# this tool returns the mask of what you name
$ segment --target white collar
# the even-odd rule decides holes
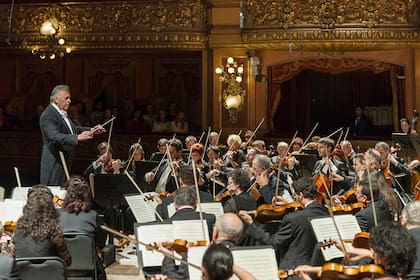
[[[63,116],[67,116],[67,111],[60,109],[55,103],[51,103],[52,106]]]

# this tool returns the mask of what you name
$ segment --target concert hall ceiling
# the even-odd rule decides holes
[[[216,33],[221,34],[226,28],[237,29],[239,41],[234,45],[253,49],[284,49],[319,50],[332,52],[386,49],[397,49],[411,47],[417,48],[420,40],[419,23],[420,0],[242,0],[201,0],[157,1],[153,0],[113,1],[74,1],[70,2],[56,1],[15,1],[10,23],[11,1],[0,0],[0,48],[6,50],[27,50],[42,43],[42,36],[39,32],[40,27],[46,20],[52,20],[58,24],[60,34],[75,50],[111,49],[204,49],[224,46],[222,41],[213,46],[211,36]],[[223,9],[236,11],[233,21],[235,25],[227,26],[220,22],[225,22]]]

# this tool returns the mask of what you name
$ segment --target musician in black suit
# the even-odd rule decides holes
[[[362,177],[356,186],[356,194],[358,202],[366,203],[366,208],[360,211],[355,215],[360,227],[362,231],[369,232],[375,225],[375,221],[373,209],[373,204],[375,205],[376,219],[378,224],[385,221],[392,221],[392,216],[390,210],[389,205],[384,198],[380,193],[379,189],[388,187],[386,183],[378,172],[374,170],[369,170],[369,174],[366,169]],[[371,196],[371,190],[373,195],[373,199]]]
[[[50,103],[41,115],[39,120],[43,140],[43,144],[40,168],[40,184],[60,186],[64,183],[64,170],[59,155],[59,151],[63,152],[68,167],[70,170],[74,147],[81,141],[92,139],[94,134],[106,132],[100,124],[93,128],[77,126],[68,118],[67,111],[71,102],[70,88],[66,85],[57,85],[52,91],[50,98]]]
[[[194,188],[195,184],[193,171],[192,166],[181,166],[179,171],[179,175],[178,179],[180,188],[185,187],[189,187]],[[167,207],[174,202],[174,196],[168,196],[163,198],[161,203],[157,205],[156,209],[157,213],[161,216],[162,219],[168,219],[169,217]],[[212,202],[213,198],[211,194],[200,190],[199,193],[201,202]],[[197,173],[198,175],[198,170]]]
[[[284,216],[282,223],[278,230],[272,235],[265,232],[254,222],[250,216],[241,211],[240,216],[250,225],[245,232],[246,235],[251,235],[262,243],[274,246],[277,252],[279,264],[279,268],[284,269],[291,269],[300,264],[310,264],[312,254],[317,242],[310,223],[310,218],[316,218],[329,215],[327,209],[322,205],[315,201],[317,190],[312,178],[304,177],[299,179],[294,183],[295,195],[296,200],[300,202],[304,205],[304,209],[289,213]]]
[[[410,234],[416,242],[416,252],[417,258],[413,268],[409,275],[409,279],[420,279],[420,214],[419,216],[420,210],[420,201],[415,201],[413,202],[409,202],[404,208],[401,215],[401,224],[405,226]]]
[[[176,190],[178,185],[176,179],[178,168],[187,164],[183,161],[182,154],[182,143],[179,139],[173,138],[168,143],[170,158],[173,162],[169,162],[169,159],[165,159],[163,163],[150,172],[145,174],[145,181],[155,186],[155,192],[160,193],[165,191],[168,192],[172,192]]]

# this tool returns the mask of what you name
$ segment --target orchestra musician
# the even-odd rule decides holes
[[[236,247],[238,242],[242,236],[243,232],[243,223],[241,219],[235,214],[231,213],[225,213],[222,215],[217,217],[214,227],[212,235],[212,241],[217,244],[221,244],[228,248]]]
[[[108,173],[119,174],[121,166],[118,162],[113,160],[113,150],[111,146],[106,142],[102,142],[97,145],[97,159],[90,164],[84,172],[84,178],[88,179],[90,174],[106,174]]]
[[[304,264],[310,264],[312,254],[317,242],[310,223],[309,219],[317,217],[327,216],[328,212],[326,208],[315,200],[317,189],[312,178],[303,177],[294,182],[295,196],[296,200],[304,205],[304,209],[289,213],[284,216],[281,224],[277,231],[271,235],[265,232],[261,227],[256,225],[250,216],[243,211],[240,212],[240,216],[244,221],[250,225],[244,234],[251,236],[262,244],[273,245],[279,257],[279,268],[288,270],[293,268],[297,265]]]
[[[208,163],[209,169],[205,176],[207,180],[207,189],[213,191],[213,183],[216,191],[216,186],[217,182],[221,185],[225,185],[227,180],[226,167],[223,160],[221,156],[221,149],[217,146],[209,146],[207,150]],[[217,190],[221,188],[217,186]],[[218,181],[214,183],[213,180]]]
[[[3,232],[3,226],[0,221],[0,275],[0,279],[20,280],[20,274],[15,261],[14,258],[10,257],[7,248],[8,241],[5,234]]]
[[[250,180],[245,170],[240,169],[235,169],[228,174],[227,191],[229,194],[225,200],[222,200],[224,212],[226,213],[230,212],[235,213],[239,212],[241,210],[255,210],[257,205],[256,199],[246,191],[249,187],[250,183]]]
[[[385,275],[375,279],[391,280],[410,279],[418,279],[414,277],[409,277],[409,274],[412,269],[416,259],[416,246],[415,242],[406,229],[402,225],[389,222],[385,222],[378,225],[371,230],[369,241],[370,249],[358,248],[351,248],[346,250],[346,259],[347,259],[353,262],[364,259],[373,260],[374,264],[384,267]],[[295,273],[303,280],[311,280],[311,277],[305,272],[310,266],[299,266],[295,269]],[[340,275],[337,273],[336,278],[340,280]],[[344,279],[347,275],[343,275]]]
[[[385,182],[380,174],[374,170],[369,170],[371,171],[366,170],[358,183],[355,188],[356,192],[356,196],[358,201],[366,204],[366,208],[360,211],[355,215],[360,227],[362,231],[369,232],[375,225],[375,219],[373,209],[373,205],[372,201],[374,200],[375,209],[377,220],[377,222],[392,221],[392,215],[390,210],[390,206],[384,198],[380,193],[380,188],[387,187]],[[373,195],[372,199],[371,192]]]
[[[128,163],[130,164],[127,169],[130,173],[135,174],[136,172],[136,161],[145,161],[145,157],[144,152],[142,145],[138,143],[135,143],[131,145],[128,152],[128,160],[132,159],[130,160],[132,161]]]
[[[157,147],[158,151],[152,153],[151,157],[150,158],[151,161],[160,161],[166,152],[166,148],[169,140],[165,138],[162,138],[158,140]]]
[[[240,143],[240,148],[243,152],[245,154],[247,149],[250,147],[252,147],[252,145],[255,139],[255,135],[252,134],[254,134],[253,131],[249,130],[247,130],[244,135],[244,141]],[[229,144],[228,145],[230,148]]]
[[[226,163],[227,167],[233,168],[237,168],[241,167],[242,162],[246,161],[245,160],[245,156],[244,151],[240,149],[242,142],[240,136],[235,134],[232,134],[228,136],[227,142],[229,149],[225,155],[226,157]]]
[[[185,141],[185,147],[184,151],[187,153],[189,153],[190,150],[193,145],[197,143],[197,138],[194,136],[190,135],[186,137],[184,143]]]
[[[289,154],[288,155],[288,150],[289,146],[287,142],[282,141],[277,143],[277,149],[278,155],[271,158],[272,163],[275,164],[279,164],[281,159],[282,161],[283,159],[283,163],[281,167],[283,172],[282,173],[283,175],[287,175],[282,178],[283,181],[287,181],[288,183],[287,176],[289,176],[293,180],[298,180],[301,176],[301,175],[297,167],[298,163],[296,159],[293,155]]]
[[[420,210],[420,201],[414,201],[408,203],[404,208],[401,215],[401,224],[406,227],[410,235],[412,236],[416,243],[416,252],[417,258],[412,270],[409,275],[409,279],[416,279],[420,278],[420,214],[419,216]]]
[[[53,202],[53,195],[50,190],[44,185],[40,184],[34,186],[28,191],[27,202],[23,208],[23,214],[18,221],[12,238],[10,254],[16,258],[58,256],[62,259],[66,265],[70,265],[72,260],[64,240],[63,231],[60,225],[59,214]]]
[[[409,120],[406,118],[401,118],[400,121],[400,126],[401,132],[406,134],[413,135],[417,134],[416,130],[410,124]]]
[[[208,163],[203,160],[204,147],[203,144],[199,143],[194,143],[190,148],[191,159],[195,164],[199,171],[198,184],[201,187],[205,185],[205,183],[207,188],[208,183],[206,179],[206,175],[210,170]]]
[[[211,146],[218,146],[219,144],[219,134],[217,132],[213,131],[211,132],[210,133],[208,139],[208,145]]]
[[[189,166],[185,165],[180,167],[178,176],[179,184],[180,188],[189,187],[194,189],[195,183],[193,169],[191,165]],[[167,196],[159,201],[158,199],[158,204],[156,208],[157,213],[164,219],[169,218],[167,206],[174,202],[174,196]],[[209,193],[201,190],[199,190],[200,200],[202,202],[213,202],[213,197]],[[198,176],[198,171],[197,174]]]
[[[268,156],[268,153],[265,142],[262,140],[256,140],[254,141],[253,141],[252,145],[249,145],[252,147],[258,150],[260,153]]]
[[[381,157],[381,172],[384,174],[385,178],[390,180],[392,186],[400,192],[410,193],[411,174],[407,166],[403,164],[401,159],[395,156],[390,153],[390,147],[387,143],[383,142],[377,142],[375,145],[375,150],[379,152]],[[403,190],[400,190],[402,186]]]
[[[340,169],[337,167],[340,163],[335,159],[333,157],[334,141],[330,138],[320,138],[318,145],[318,153],[321,159],[316,162],[313,169],[312,174],[314,176],[321,174],[321,173],[327,175],[330,179],[326,181],[332,180],[332,194],[337,194],[340,190],[347,191],[352,187],[353,183],[353,178],[348,175],[348,171],[341,165]]]
[[[257,154],[252,163],[252,167],[254,174],[254,178],[251,179],[251,185],[254,185],[255,182],[258,187],[258,189],[262,196],[265,204],[271,204],[273,198],[275,194],[277,180],[279,180],[279,195],[283,196],[286,191],[290,198],[290,193],[288,193],[288,187],[287,183],[276,177],[275,171],[271,171],[271,167],[272,167],[270,158],[261,154]]]
[[[179,167],[185,165],[182,156],[182,143],[179,139],[173,138],[168,143],[169,151],[171,162],[167,158],[159,167],[158,165],[159,169],[156,168],[149,172],[145,174],[145,181],[149,183],[155,183],[156,185],[155,192],[160,193],[165,191],[168,192],[174,192],[177,188],[177,183],[175,182],[177,174],[173,174],[173,170],[177,171]]]

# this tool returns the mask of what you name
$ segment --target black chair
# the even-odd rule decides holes
[[[62,280],[66,280],[66,268],[64,263],[62,259],[58,257],[29,257],[27,258],[16,258],[17,266],[21,276],[21,280],[43,280],[47,279]]]
[[[97,280],[97,269],[96,264],[97,256],[95,243],[93,238],[87,234],[83,233],[64,233],[64,238],[68,249],[71,255],[72,259],[71,266],[67,267],[67,279],[88,280]]]

